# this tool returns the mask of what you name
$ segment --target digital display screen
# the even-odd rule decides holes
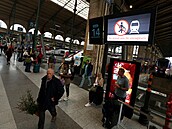
[[[144,14],[131,16],[123,17],[118,18],[108,19],[108,24],[107,37],[107,41],[148,41],[149,37],[150,19],[151,15],[149,12],[148,14]]]
[[[105,20],[105,43],[113,43],[121,45],[121,44],[132,45],[143,45],[152,44],[154,32],[155,20],[155,11],[153,10],[147,10],[145,11],[136,11],[124,13],[122,13],[118,15],[111,15],[106,17]]]
[[[130,103],[131,93],[132,93],[132,89],[134,78],[135,73],[136,69],[136,64],[128,63],[129,62],[124,62],[114,61],[113,65],[112,78],[111,77],[110,91],[114,93],[115,89],[115,84],[117,80],[118,74],[118,72],[119,68],[123,68],[125,71],[124,75],[128,78],[129,82],[129,91],[128,89],[127,94],[125,102],[129,104]]]

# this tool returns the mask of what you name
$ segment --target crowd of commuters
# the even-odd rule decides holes
[[[39,118],[38,125],[38,129],[42,129],[44,128],[45,118],[45,111],[48,110],[52,116],[51,122],[52,121],[53,123],[56,119],[57,112],[56,111],[56,107],[55,107],[58,103],[59,101],[63,100],[67,101],[69,100],[70,92],[70,85],[73,79],[74,79],[75,71],[74,59],[73,58],[70,62],[66,62],[64,58],[62,58],[62,61],[59,67],[57,73],[58,71],[59,78],[55,77],[54,73],[56,60],[55,55],[51,54],[48,59],[48,66],[47,75],[42,78],[41,86],[39,91],[37,100],[38,106],[38,112]],[[92,83],[92,76],[93,66],[90,60],[86,60],[83,65],[84,65],[81,73],[82,77],[79,86],[80,88],[85,87],[85,80],[88,80],[89,95],[88,96],[88,103],[84,105],[86,106],[84,107],[88,107],[93,104],[98,105],[102,104],[103,100],[104,90],[103,88],[104,84],[104,80],[101,72],[96,75],[94,83]],[[42,62],[43,55],[41,51],[37,52],[32,51],[29,48],[25,49],[21,47],[19,47],[15,50],[17,54],[17,60],[19,61],[23,61],[25,66],[25,72],[31,72],[30,68],[31,68],[32,64],[41,64]],[[124,74],[124,69],[119,69],[118,75],[119,75],[118,79],[117,80],[116,89],[114,93],[115,99],[119,99],[123,101],[125,101],[126,93],[129,87],[128,85],[128,81]],[[4,50],[7,57],[7,64],[11,63],[10,62],[10,59],[14,51],[12,48],[8,48]]]

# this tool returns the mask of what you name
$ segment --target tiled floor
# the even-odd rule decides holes
[[[26,90],[31,89],[33,96],[36,98],[39,90],[41,78],[46,74],[46,70],[41,69],[39,73],[28,73],[24,72],[24,68],[23,63],[18,62],[12,59],[11,60],[12,63],[10,65],[6,65],[6,61],[4,56],[0,56],[0,129],[37,129],[38,116],[33,116],[26,114],[23,112],[19,112],[16,107],[20,97],[25,94]],[[50,123],[51,116],[47,111],[46,118],[45,129],[103,129],[101,120],[102,116],[101,109],[102,111],[102,105],[98,106],[84,107],[85,103],[87,103],[88,99],[88,91],[85,90],[71,83],[70,90],[70,97],[69,101],[61,101],[57,107],[58,117],[55,123]],[[130,129],[145,129],[147,128],[141,125],[137,122],[137,118],[134,114],[132,120],[125,118],[123,122],[117,128],[117,126],[112,129],[123,129],[121,128]]]

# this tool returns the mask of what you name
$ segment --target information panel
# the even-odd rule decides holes
[[[102,39],[103,31],[103,17],[99,17],[97,18],[89,19],[89,44],[98,44],[102,45],[103,43],[103,37]]]
[[[154,9],[150,9],[146,10],[140,10],[129,12],[123,13],[116,15],[112,15],[105,17],[105,43],[113,43],[121,45],[121,44],[130,45],[145,45],[152,44],[154,36],[155,18],[156,15],[155,14],[156,10]]]

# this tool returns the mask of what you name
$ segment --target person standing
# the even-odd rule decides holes
[[[89,61],[90,60],[87,60],[85,65],[84,68],[84,73],[83,73],[81,82],[79,86],[79,87],[83,87],[83,86],[85,79],[88,79],[89,84],[87,85],[90,86],[92,85],[91,81],[91,77],[93,66]]]
[[[13,51],[12,48],[8,48],[6,52],[7,60],[7,65],[10,64],[10,60],[12,56]]]
[[[54,76],[54,70],[50,68],[47,71],[47,75],[42,78],[42,81],[40,89],[37,100],[38,106],[39,116],[38,129],[42,129],[44,128],[45,116],[45,111],[48,110],[52,116],[51,122],[54,122],[56,119],[56,114],[57,116],[55,105],[57,105],[60,98],[63,96],[64,92],[64,88],[60,80]]]
[[[66,92],[66,97],[63,99],[66,101],[68,101],[69,97],[69,89],[71,81],[71,77],[72,77],[71,71],[69,67],[69,64],[66,62],[64,62],[64,66],[63,71],[62,69],[60,75],[61,79],[64,79],[64,84]]]
[[[127,90],[128,92],[129,86],[129,82],[128,78],[124,75],[125,71],[123,68],[119,68],[117,81],[116,82],[115,87],[116,85],[115,93],[115,97],[116,99],[120,99],[121,101],[125,102],[126,94]]]
[[[43,55],[40,49],[38,56],[37,55],[38,64],[41,64],[42,62]]]
[[[48,60],[48,68],[50,68],[54,69],[55,67],[55,59],[54,54],[51,54]]]
[[[119,100],[118,99],[124,102],[125,102],[126,96],[126,92],[128,91],[129,87],[129,82],[128,78],[124,75],[125,71],[123,68],[119,68],[117,82],[116,80],[115,88],[116,86],[114,97],[115,100]],[[125,110],[125,105],[122,110],[122,113],[121,118],[123,118]]]

